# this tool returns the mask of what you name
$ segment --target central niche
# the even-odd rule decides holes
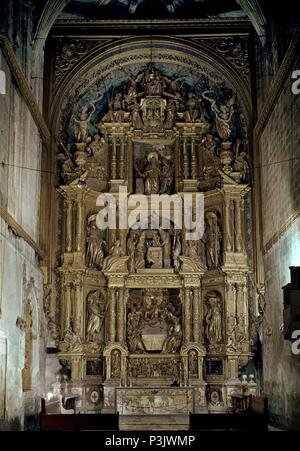
[[[182,315],[178,289],[130,289],[127,307],[127,342],[130,353],[135,354],[151,353],[174,354],[178,353],[182,342],[182,334],[181,319]]]
[[[134,168],[134,183],[135,193],[147,194],[170,194],[174,192],[174,143],[168,145],[160,144],[154,145],[148,142],[139,142],[135,141],[133,147],[134,151],[133,154],[134,160],[133,164]]]

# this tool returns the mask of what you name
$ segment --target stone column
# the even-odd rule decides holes
[[[82,249],[82,230],[83,210],[83,202],[82,195],[78,195],[77,200],[77,215],[76,234],[76,251],[81,253]]]
[[[79,281],[74,282],[74,292],[75,290],[74,297],[73,320],[74,330],[78,336],[81,336],[81,319],[82,315],[81,306],[83,305],[82,294],[82,286],[81,281],[77,280]]]
[[[120,288],[118,291],[119,294],[116,301],[117,301],[118,320],[117,323],[117,341],[120,343],[124,343],[125,339],[125,315],[124,294],[124,289]]]
[[[232,250],[232,246],[231,242],[232,236],[231,217],[232,219],[231,212],[232,214],[231,207],[231,200],[230,198],[226,198],[225,200],[226,218],[226,250],[227,252],[231,252]]]
[[[115,288],[111,288],[111,294],[109,302],[109,339],[111,343],[114,343],[115,341],[116,332],[115,309]]]
[[[242,233],[241,214],[241,209],[240,200],[236,200],[235,202],[236,220],[236,240],[235,247],[237,252],[241,252],[242,250]]]
[[[63,333],[65,334],[70,327],[71,319],[71,314],[72,310],[71,303],[71,288],[70,283],[65,283],[64,288],[64,308],[63,317],[64,315],[63,322]]]
[[[189,162],[187,150],[187,138],[185,137],[183,137],[183,171],[184,179],[189,179]]]
[[[117,152],[116,143],[116,139],[117,138],[113,137],[112,146],[112,152],[111,169],[111,173],[112,179],[116,179],[117,177]]]
[[[73,201],[69,199],[65,199],[65,209],[66,215],[65,220],[66,218],[65,237],[65,248],[66,252],[72,252],[72,213]]]
[[[190,322],[191,317],[190,300],[190,288],[185,288],[184,293],[185,293],[184,300],[184,326],[184,340],[186,344],[190,342],[191,336],[191,320]]]
[[[124,139],[122,136],[120,146],[120,154],[119,169],[120,175],[119,173],[120,179],[124,179],[124,156],[125,158],[124,149]]]
[[[196,179],[197,177],[197,161],[195,145],[195,139],[193,136],[191,139],[191,177],[192,179]]]
[[[200,338],[200,328],[199,309],[199,288],[194,288],[193,291],[193,329],[194,341],[199,344]]]
[[[248,340],[248,316],[247,295],[247,288],[246,284],[242,283],[237,285],[237,316],[238,322],[240,322],[242,318],[243,322],[243,328],[244,329],[240,328],[241,333],[243,331],[245,335],[245,336]]]

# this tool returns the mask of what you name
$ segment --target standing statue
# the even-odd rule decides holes
[[[220,138],[226,141],[230,138],[231,134],[231,120],[233,115],[236,110],[236,96],[232,95],[230,99],[225,103],[218,108],[216,100],[206,95],[214,91],[206,91],[202,93],[202,97],[208,101],[211,105],[211,110],[215,113],[216,119],[216,128]]]
[[[96,214],[91,216],[88,220],[87,242],[86,261],[86,265],[92,268],[101,269],[103,264],[104,254],[104,249],[103,249],[106,244],[105,240],[101,238],[101,233],[96,224]]]
[[[179,257],[181,254],[182,247],[181,243],[181,239],[180,232],[178,231],[176,231],[174,236],[173,247],[173,261],[175,272],[178,272],[180,267],[180,264]]]
[[[143,353],[145,350],[144,343],[143,345],[141,334],[141,330],[143,322],[143,315],[140,309],[135,307],[132,303],[130,311],[128,314],[127,323],[127,340],[129,349],[131,353]]]
[[[87,105],[82,106],[79,112],[78,118],[73,119],[75,123],[74,126],[74,136],[77,143],[86,143],[89,135],[88,131],[89,127],[89,123],[93,114],[94,114],[96,108],[95,104],[102,98],[100,97],[95,100]],[[92,108],[90,109],[90,104]]]
[[[203,236],[203,240],[205,244],[206,261],[208,269],[214,269],[218,268],[221,264],[221,243],[222,237],[219,225],[218,224],[218,219],[216,213],[212,212],[208,212],[206,216],[206,226],[205,231]]]
[[[135,234],[132,234],[128,237],[127,242],[127,255],[129,256],[128,265],[129,272],[132,273],[135,271],[135,255],[137,240],[137,238]]]
[[[196,97],[195,93],[191,91],[188,94],[188,99],[185,104],[184,120],[187,122],[195,122],[199,117],[199,101]]]
[[[161,176],[162,174],[161,181],[161,186],[160,193],[162,194],[164,193],[171,194],[171,190],[173,181],[174,168],[171,162],[166,159],[164,159],[162,163]]]
[[[130,119],[134,128],[139,130],[143,129],[144,125],[141,117],[140,110],[140,106],[138,102],[135,102],[133,106],[133,109],[131,114]]]
[[[164,268],[170,268],[171,250],[171,239],[170,234],[167,230],[166,232],[161,226],[159,230],[160,235],[163,245],[163,260]]]
[[[166,117],[164,127],[165,125],[165,129],[169,130],[170,129],[175,125],[176,113],[176,105],[174,100],[170,99],[168,102],[166,110]]]
[[[206,337],[209,343],[217,343],[222,341],[222,312],[220,302],[220,298],[214,293],[208,295],[207,304],[207,313],[205,318],[206,324]]]
[[[203,156],[204,176],[206,178],[212,177],[217,175],[218,173],[217,171],[220,166],[220,157],[218,153],[218,144],[216,139],[211,134],[207,134],[207,137],[202,140],[202,144],[204,148]]]
[[[189,376],[198,376],[198,356],[196,350],[193,349],[189,351],[188,356],[188,362]]]
[[[148,163],[144,169],[145,187],[145,195],[152,194],[159,194],[160,190],[160,179],[161,171],[158,154],[157,152],[150,152],[147,157]]]
[[[100,332],[103,325],[105,315],[104,315],[100,298],[100,290],[97,290],[90,293],[87,297],[87,318],[86,337],[86,341],[91,342],[98,342],[100,337]]]
[[[119,378],[121,375],[121,355],[119,350],[118,349],[114,349],[111,354],[111,377],[114,378]]]
[[[146,251],[145,238],[145,234],[146,233],[142,232],[139,238],[139,239],[138,243],[136,247],[135,260],[135,269],[141,269],[145,268],[145,259]]]

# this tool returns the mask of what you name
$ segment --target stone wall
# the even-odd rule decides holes
[[[22,429],[35,426],[40,410],[40,398],[44,393],[45,340],[44,336],[46,327],[43,305],[43,277],[35,251],[20,237],[16,236],[5,220],[0,216],[0,334],[2,341],[6,341],[7,355],[1,354],[0,366],[6,368],[5,383],[0,385],[2,406],[0,404],[0,429]],[[7,212],[16,222],[34,241],[38,243],[39,229],[40,173],[41,139],[36,125],[20,92],[13,79],[4,54],[0,50],[0,68],[5,72],[6,82],[6,92],[0,96],[0,204],[2,213]],[[30,45],[32,30],[32,11],[27,2],[14,2],[4,1],[3,7],[7,14],[0,19],[0,31],[5,33],[10,39],[19,62],[31,85],[31,76],[36,65],[42,64],[42,59],[35,58]],[[25,361],[25,340],[30,338],[30,359]],[[43,80],[39,79],[33,87],[33,94],[40,93]],[[30,308],[31,318],[26,318],[26,308]],[[24,369],[26,363],[29,370]]]
[[[289,266],[293,265],[300,266],[300,221],[295,221],[282,236],[278,232],[300,208],[300,95],[296,96],[291,93],[291,75],[293,70],[300,69],[300,57],[294,65],[266,125],[259,142],[260,150],[262,214],[262,230],[264,247],[272,239],[273,243],[266,251],[264,257],[266,290],[264,319],[262,325],[262,333],[264,394],[269,398],[270,414],[270,419],[272,423],[285,428],[300,428],[300,358],[291,353],[291,342],[284,340],[283,331],[283,301],[282,286],[290,282]],[[258,105],[260,110],[266,98],[273,79],[281,62],[273,47],[261,60],[263,53],[261,49],[257,56],[258,68]]]

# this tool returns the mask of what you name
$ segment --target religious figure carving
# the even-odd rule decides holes
[[[179,231],[176,231],[174,236],[173,247],[173,262],[175,271],[178,272],[180,267],[180,264],[179,257],[181,254],[182,247],[181,242],[181,236]]]
[[[158,194],[160,191],[160,166],[157,152],[150,152],[147,158],[148,159],[148,163],[145,168],[144,170],[145,186],[145,193],[146,195],[151,194]]]
[[[165,341],[163,347],[163,352],[170,353],[174,353],[178,352],[182,339],[182,332],[181,325],[178,318],[172,313],[170,311],[167,316],[167,320],[170,324],[168,332],[168,336]]]
[[[206,215],[206,226],[203,238],[205,245],[206,261],[208,269],[214,269],[219,267],[221,263],[221,245],[222,237],[219,225],[218,224],[218,218],[216,212],[208,212]]]
[[[225,102],[218,107],[216,100],[208,95],[214,92],[212,91],[206,91],[202,93],[202,97],[208,101],[211,105],[211,110],[215,113],[216,127],[218,133],[221,139],[228,141],[231,135],[231,121],[232,117],[236,110],[236,97],[234,94]]]
[[[161,226],[159,230],[159,231],[162,242],[163,250],[163,262],[164,268],[170,268],[171,260],[171,240],[170,233],[169,231],[165,231]]]
[[[185,109],[183,117],[186,122],[195,122],[199,117],[199,109],[200,103],[196,96],[194,92],[190,91],[188,94],[188,99],[185,103]]]
[[[218,169],[220,165],[219,146],[217,141],[212,134],[208,134],[204,139],[203,137],[202,143],[204,150],[203,155],[204,175],[205,179],[216,176],[218,173]]]
[[[188,352],[188,368],[190,377],[197,377],[198,375],[198,355],[196,351],[196,350],[193,349]]]
[[[94,113],[96,109],[95,104],[99,101],[101,97],[100,97],[95,100],[91,102],[87,105],[82,106],[79,111],[78,117],[74,119],[74,135],[76,143],[86,143],[89,135],[88,131],[91,118]]]
[[[128,269],[130,273],[134,272],[135,270],[135,253],[136,247],[138,240],[138,234],[132,231],[131,232],[127,240],[127,255],[129,256],[128,265]]]
[[[100,298],[101,296],[105,295],[104,290],[97,290],[90,293],[87,297],[87,318],[86,337],[86,341],[94,342],[95,341],[99,341],[100,337],[100,332],[103,325],[105,315],[103,309],[103,303]]]
[[[118,349],[114,349],[111,353],[111,377],[114,378],[119,378],[121,375],[121,354],[119,350]]]
[[[240,179],[243,180],[247,180],[249,172],[249,166],[246,153],[245,152],[241,152],[239,156],[238,154],[233,164],[234,171],[236,171],[240,173]]]
[[[209,293],[207,296],[207,303],[206,301],[207,308],[207,312],[205,317],[206,327],[205,331],[206,333],[206,339],[211,343],[217,343],[222,341],[222,315],[221,300],[219,296],[215,293]]]
[[[59,146],[63,149],[64,153],[62,152],[58,153],[56,158],[61,164],[61,175],[65,182],[69,182],[68,181],[74,174],[75,169],[75,165],[72,159],[71,148],[71,143],[66,146],[61,141]]]
[[[75,352],[81,350],[81,347],[82,343],[80,337],[74,331],[73,324],[71,320],[69,327],[65,333],[64,338],[60,345],[62,351],[70,351]]]
[[[145,268],[146,244],[145,246],[145,234],[146,233],[142,232],[139,238],[139,240],[136,247],[135,258],[135,269],[141,269]]]
[[[106,244],[105,240],[101,236],[101,232],[98,228],[96,224],[96,214],[92,215],[88,218],[87,241],[86,262],[86,266],[97,269],[101,269],[103,264],[104,254],[104,248]]]
[[[130,119],[134,128],[139,130],[143,129],[144,125],[141,117],[140,110],[141,109],[139,103],[135,102],[133,106],[133,110],[132,110]]]
[[[164,79],[157,70],[152,62],[150,62],[147,67],[146,71],[141,74],[141,75],[137,77],[137,82],[142,82],[144,88],[144,92],[145,96],[161,96],[166,85],[166,83]]]
[[[143,315],[141,311],[141,305],[136,306],[136,305],[132,303],[130,310],[128,314],[127,327],[127,339],[128,345],[130,352],[135,353],[140,353],[146,351],[141,337],[142,319]]]

